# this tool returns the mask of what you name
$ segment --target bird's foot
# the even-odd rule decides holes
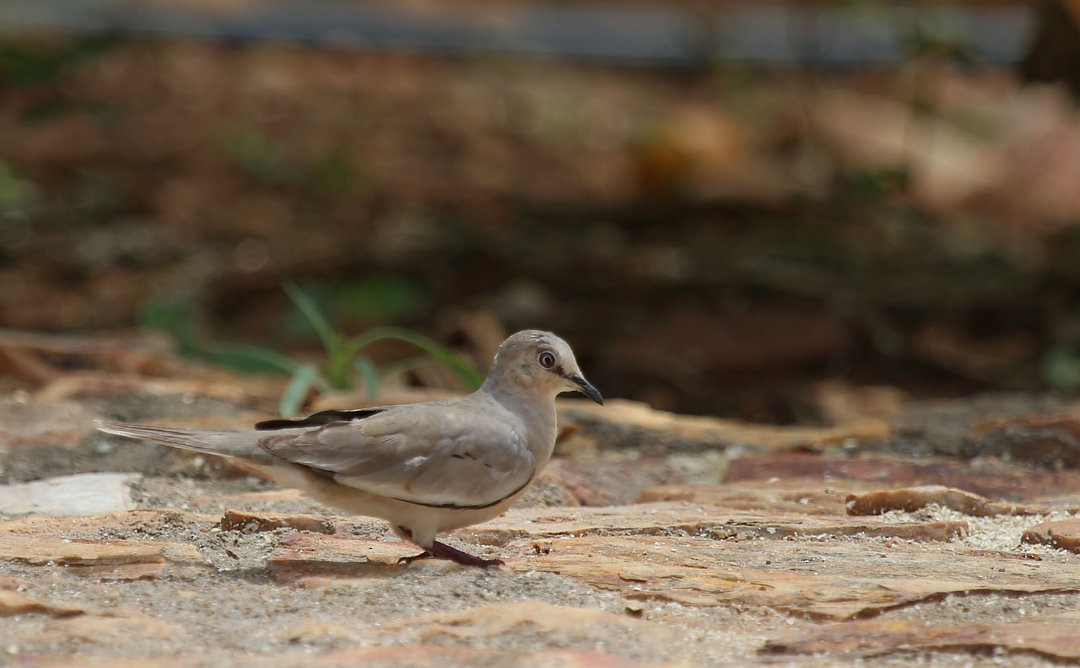
[[[440,542],[434,541],[429,549],[430,553],[437,557],[451,560],[462,565],[480,567],[484,568],[504,565],[505,562],[500,559],[485,559],[462,551]]]
[[[486,559],[472,555],[435,540],[428,550],[419,554],[399,559],[398,564],[409,564],[418,560],[433,558],[440,558],[450,560],[462,565],[485,568],[504,565],[505,562],[499,559]]]
[[[415,561],[434,558],[436,556],[427,550],[423,552],[415,555],[402,557],[396,562],[400,565],[408,565]]]

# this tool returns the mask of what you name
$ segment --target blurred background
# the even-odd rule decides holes
[[[483,371],[503,334],[530,326],[557,331],[572,343],[587,374],[608,395],[642,400],[664,409],[780,423],[828,423],[828,397],[873,386],[877,395],[952,396],[987,390],[1076,392],[1080,380],[1080,1],[766,2],[510,0],[375,2],[352,0],[7,0],[0,4],[0,327],[0,374],[6,389],[38,385],[72,359],[25,355],[35,337],[120,336],[142,327],[190,357],[230,368],[280,370],[301,390],[318,389],[327,371],[287,360],[323,360],[321,349],[372,332],[386,334],[349,360],[335,387],[381,382],[462,390],[475,380],[451,350]],[[442,363],[415,361],[418,348]]]

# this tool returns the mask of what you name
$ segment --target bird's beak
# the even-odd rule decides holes
[[[602,396],[598,389],[594,386],[580,373],[575,373],[566,377],[568,380],[575,385],[578,390],[600,405],[603,405],[604,401]]]

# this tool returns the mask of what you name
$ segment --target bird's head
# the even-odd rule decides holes
[[[553,396],[562,392],[573,391],[581,392],[599,404],[603,404],[603,396],[585,377],[579,368],[572,350],[564,340],[551,333],[538,330],[524,330],[511,335],[500,346],[485,384],[492,390],[505,382],[532,391],[548,392]]]

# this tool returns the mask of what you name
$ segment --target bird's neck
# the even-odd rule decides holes
[[[539,388],[512,382],[496,383],[489,377],[482,389],[490,394],[501,406],[521,420],[526,430],[526,440],[537,462],[537,472],[543,467],[551,457],[557,432],[557,421],[554,394],[544,391]]]

